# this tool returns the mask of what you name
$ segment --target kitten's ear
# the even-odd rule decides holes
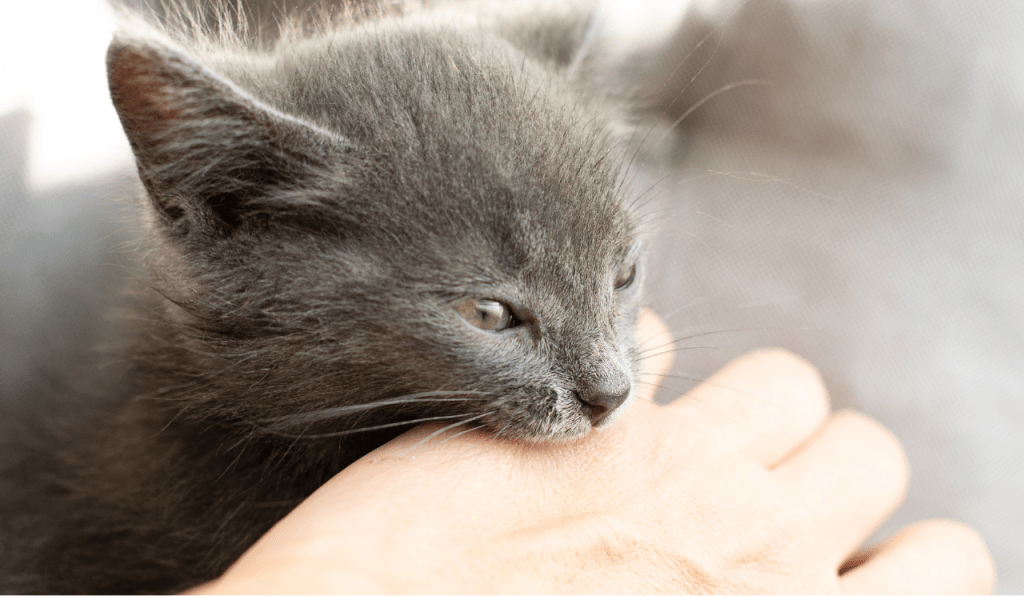
[[[575,70],[587,55],[589,48],[600,28],[598,9],[598,0],[573,0],[565,2],[551,2],[547,0],[521,0],[513,3],[495,3],[487,6],[484,17],[489,19],[495,31],[533,59],[549,64],[559,69]]]
[[[108,78],[112,99],[136,157],[139,173],[162,223],[174,235],[202,232],[230,233],[254,213],[267,214],[261,201],[275,187],[295,185],[325,163],[340,141],[327,132],[276,111],[202,65],[183,52],[159,40],[120,34],[113,40],[107,55]]]

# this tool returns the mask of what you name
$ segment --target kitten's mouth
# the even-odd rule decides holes
[[[636,399],[637,390],[631,384],[628,394],[623,398],[616,399],[615,407],[597,406],[583,401],[573,392],[564,392],[551,390],[547,399],[538,399],[531,408],[517,409],[513,411],[498,411],[488,425],[501,437],[532,442],[554,441],[559,442],[581,438],[593,430],[602,430],[609,427],[619,420]]]

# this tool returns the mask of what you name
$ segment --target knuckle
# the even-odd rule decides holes
[[[740,393],[747,397],[753,396],[757,399],[746,400],[747,414],[770,417],[794,431],[803,434],[811,432],[819,427],[827,418],[830,408],[827,390],[817,369],[801,357],[778,347],[750,352],[734,360],[716,374],[712,379],[727,388],[741,387],[744,391]],[[726,391],[727,398],[736,398],[736,392]],[[743,408],[743,402],[735,407]]]
[[[996,573],[994,564],[983,538],[975,528],[954,520],[931,520],[917,524],[915,531],[923,541],[948,544],[956,553],[956,559],[962,567],[965,590],[971,593],[991,593],[995,587]]]
[[[846,410],[835,413],[834,423],[840,426],[851,438],[851,444],[856,445],[860,451],[872,459],[876,464],[876,473],[889,477],[904,491],[909,481],[910,466],[904,450],[898,438],[878,421],[864,414],[850,410]]]
[[[787,350],[780,348],[768,348],[753,352],[747,356],[765,366],[769,366],[776,370],[781,370],[785,372],[784,378],[787,385],[790,402],[787,406],[793,409],[815,426],[821,423],[828,415],[830,408],[828,393],[822,377],[817,368],[805,359]]]

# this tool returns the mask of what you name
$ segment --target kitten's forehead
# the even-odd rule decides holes
[[[258,80],[263,97],[351,140],[359,149],[339,161],[339,177],[353,182],[340,206],[365,223],[369,231],[390,229],[423,252],[458,250],[481,265],[490,261],[507,273],[537,271],[579,279],[593,266],[604,267],[631,244],[630,222],[618,198],[615,166],[597,116],[581,107],[578,96],[548,70],[530,62],[500,38],[423,25],[381,29],[373,35],[340,33],[328,43],[304,44],[278,54],[272,88]]]
[[[266,103],[342,137],[352,148],[339,155],[332,178],[337,187],[337,210],[346,239],[381,263],[379,270],[402,271],[404,276],[525,283],[550,296],[604,292],[612,268],[622,261],[632,242],[631,222],[617,195],[617,161],[595,113],[582,106],[586,102],[550,69],[524,58],[522,53],[490,33],[406,22],[353,31],[339,31],[325,38],[283,45],[272,55],[217,65],[231,78]]]

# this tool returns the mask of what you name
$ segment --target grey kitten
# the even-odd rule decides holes
[[[590,13],[580,9],[546,20],[526,16],[517,21],[414,15],[365,20],[302,35],[287,32],[271,50],[248,49],[236,40],[191,38],[130,26],[117,35],[107,54],[111,95],[132,147],[147,197],[149,293],[140,298],[125,356],[127,369],[103,400],[64,402],[63,414],[34,429],[30,451],[5,469],[4,532],[0,545],[3,590],[23,592],[165,592],[182,590],[215,577],[302,499],[354,460],[420,421],[439,421],[455,430],[482,428],[506,440],[572,440],[612,421],[636,393],[638,367],[634,329],[639,307],[636,233],[620,196],[620,163],[602,111],[580,80]]]

